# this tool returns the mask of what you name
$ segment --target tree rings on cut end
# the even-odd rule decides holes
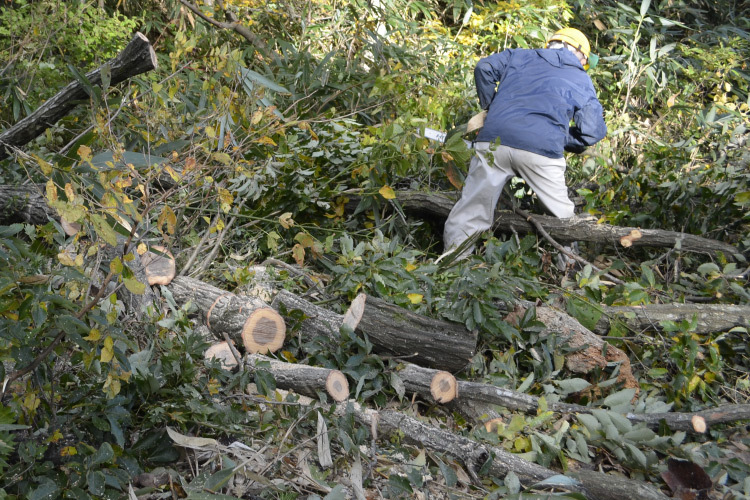
[[[336,402],[343,402],[349,398],[349,384],[344,374],[338,370],[331,370],[328,376],[327,375],[325,386],[328,393]]]
[[[204,354],[205,359],[218,359],[224,369],[229,370],[237,366],[237,361],[231,351],[230,347],[226,341],[214,344],[207,348]]]
[[[281,348],[285,339],[286,331],[285,323],[282,317],[274,310],[270,308],[259,308],[251,313],[245,322],[241,334],[244,346],[247,352],[261,354],[266,354],[270,352],[274,352]]]
[[[154,246],[150,249],[140,256],[149,285],[168,285],[174,279],[176,272],[175,260],[172,254],[163,246]]]
[[[458,396],[457,383],[455,378],[451,373],[444,371],[438,371],[433,377],[430,384],[430,391],[435,401],[442,404],[450,402]]]

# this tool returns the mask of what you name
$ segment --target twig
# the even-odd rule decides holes
[[[580,256],[567,250],[549,235],[540,223],[529,213],[517,207],[512,207],[513,211],[533,225],[539,234],[545,238],[555,249],[567,256],[585,265],[589,265],[595,272],[604,272],[596,266]],[[606,277],[611,281],[617,284],[624,284],[624,282],[610,274],[605,272],[604,275]]]
[[[234,13],[225,8],[225,14],[233,21],[230,23],[222,22],[205,15],[197,6],[186,0],[180,0],[181,3],[202,19],[212,25],[219,28],[233,31],[240,35],[253,45],[261,54],[268,55],[267,46],[245,26],[240,24]],[[278,60],[279,56],[273,52],[269,53],[273,59]]]
[[[245,370],[242,362],[240,353],[238,352],[233,343],[226,332],[222,332],[223,337],[227,344],[233,356],[238,364],[239,370]]]
[[[303,279],[309,286],[318,290],[323,296],[328,297],[328,295],[323,287],[317,282],[311,278],[308,274],[297,268],[280,260],[273,258],[268,258],[260,265],[271,265],[284,268],[290,272],[303,278]]]

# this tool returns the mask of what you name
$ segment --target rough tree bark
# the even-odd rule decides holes
[[[70,83],[54,96],[48,100],[32,113],[7,130],[0,134],[0,161],[9,156],[10,150],[4,146],[17,147],[25,145],[70,112],[77,105],[77,101],[87,98],[86,91],[81,83],[77,80]],[[133,76],[155,69],[157,65],[156,55],[147,38],[140,33],[136,33],[130,43],[113,59],[101,67],[86,74],[87,79],[96,87],[102,84],[102,68],[108,66],[110,73],[110,85],[115,85]]]
[[[566,356],[566,366],[572,371],[578,373],[588,373],[596,367],[604,369],[611,362],[620,362],[620,368],[618,379],[627,388],[640,389],[637,381],[633,375],[629,358],[622,350],[607,343],[601,338],[586,328],[568,314],[548,306],[541,306],[536,309],[537,319],[546,325],[542,335],[555,335],[561,340],[566,340],[569,346],[578,350]]]
[[[247,351],[255,353],[273,352],[281,347],[285,338],[286,328],[284,321],[278,313],[259,300],[246,297],[241,297],[208,284],[188,277],[177,277],[167,286],[177,302],[182,304],[192,301],[201,312],[209,330],[215,334],[219,340],[223,340],[223,335],[227,334],[236,344],[244,346]]]
[[[476,352],[477,334],[469,331],[461,324],[425,317],[371,296],[360,294],[354,300],[344,317],[344,324],[359,332],[366,334],[378,351],[401,358],[407,361],[453,372],[459,371],[465,367]]]
[[[614,226],[587,221],[576,221],[541,215],[534,215],[534,217],[554,239],[560,242],[587,241],[611,244],[617,246],[622,238],[638,228]],[[719,251],[731,256],[739,252],[734,246],[722,242],[684,233],[654,229],[639,229],[643,237],[632,241],[632,246],[661,247],[672,248],[679,241],[683,251],[710,253]],[[445,219],[456,202],[445,194],[408,191],[397,192],[397,199],[405,211],[416,214]],[[497,210],[495,216],[495,228],[503,232],[534,233],[534,228],[532,224],[513,212]]]
[[[50,217],[57,218],[55,212],[48,206],[43,194],[45,189],[43,185],[30,184],[32,185],[14,186],[0,185],[0,224],[6,224],[16,222],[20,222],[32,224],[43,224],[47,223]]]
[[[377,411],[360,407],[356,402],[338,405],[337,413],[341,415],[352,414],[356,420],[370,428],[376,429],[380,438],[398,435],[406,442],[438,452],[447,454],[461,461],[475,476],[492,456],[487,473],[494,477],[504,477],[512,471],[524,485],[530,486],[560,474],[552,470],[527,461],[501,448],[480,443],[432,426],[396,411],[389,410]],[[578,481],[568,489],[579,492],[591,500],[631,500],[635,498],[642,500],[664,500],[668,498],[656,488],[641,482],[598,472],[581,471],[568,474]]]

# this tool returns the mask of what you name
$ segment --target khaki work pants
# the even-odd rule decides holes
[[[446,252],[458,246],[473,234],[488,230],[493,222],[495,209],[504,186],[509,179],[515,175],[521,176],[534,191],[541,202],[552,214],[559,218],[568,218],[574,216],[574,203],[569,199],[564,177],[566,166],[564,157],[555,159],[529,152],[501,145],[496,147],[487,142],[475,143],[475,151],[460,199],[453,207],[446,222],[444,232],[444,243]],[[461,257],[471,254],[473,246],[462,252]]]

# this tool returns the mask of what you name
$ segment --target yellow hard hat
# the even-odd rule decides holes
[[[547,45],[554,41],[558,41],[567,43],[578,50],[588,59],[591,50],[589,42],[584,34],[576,28],[564,28],[557,31],[547,40]]]

